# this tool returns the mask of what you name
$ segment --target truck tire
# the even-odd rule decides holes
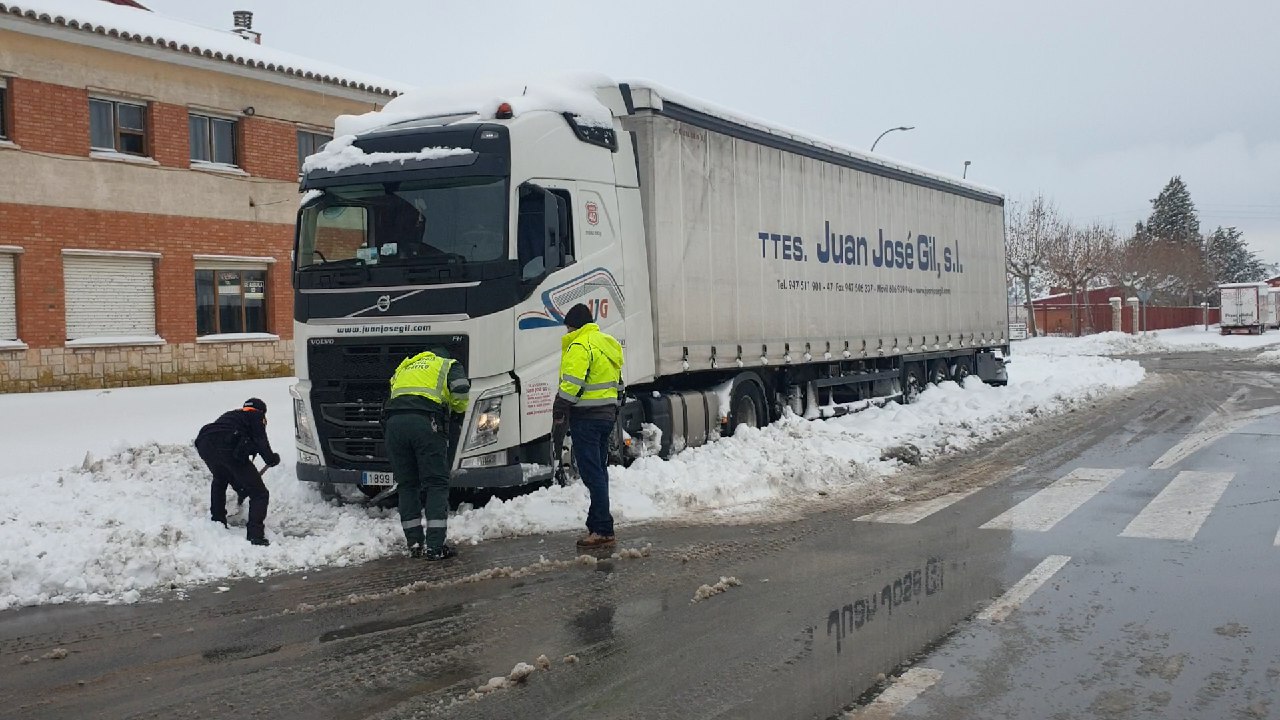
[[[959,385],[964,386],[965,380],[972,374],[972,370],[969,358],[956,358],[951,370],[951,378]]]
[[[929,362],[927,379],[929,385],[938,385],[949,379],[950,375],[945,360],[934,360]]]
[[[912,362],[904,365],[901,383],[902,389],[901,404],[909,404],[914,402],[924,388],[925,368],[924,363]]]
[[[764,395],[757,381],[753,378],[744,378],[735,381],[730,397],[729,420],[729,435],[734,434],[739,426],[744,425],[757,428],[761,428],[769,424],[769,420]]]

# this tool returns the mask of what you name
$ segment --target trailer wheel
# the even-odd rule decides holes
[[[957,383],[963,387],[965,381],[972,373],[968,358],[958,358],[951,372],[952,379]]]
[[[948,369],[944,360],[934,360],[929,363],[929,368],[927,377],[929,385],[938,385],[948,379]]]
[[[761,428],[768,424],[768,419],[764,396],[756,382],[750,381],[735,382],[731,393],[730,404],[729,423],[730,435],[734,434],[739,426],[748,426],[756,428]]]
[[[907,363],[903,370],[901,403],[909,404],[915,401],[924,387],[924,365],[920,363]]]

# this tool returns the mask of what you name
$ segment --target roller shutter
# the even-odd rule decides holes
[[[154,259],[112,256],[68,256],[63,257],[65,279],[67,340],[88,338],[155,335]]]
[[[16,285],[14,256],[10,254],[0,254],[0,341],[17,340],[16,305]]]

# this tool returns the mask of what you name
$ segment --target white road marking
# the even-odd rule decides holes
[[[895,506],[858,517],[856,521],[903,524],[913,524],[979,491],[983,487],[978,487],[963,491],[947,494],[927,500],[903,502]]]
[[[1174,540],[1192,540],[1234,477],[1234,473],[1182,471],[1131,521],[1120,535],[1125,537],[1152,538]]]
[[[1047,531],[1124,473],[1121,469],[1078,468],[985,524],[980,528],[997,529]]]
[[[1025,470],[1025,465],[1018,465],[1002,473],[997,473],[980,484],[967,490],[945,494],[931,499],[919,501],[904,501],[894,506],[860,516],[854,519],[856,521],[901,524],[914,524],[966,498],[987,487]]]
[[[1059,570],[1071,560],[1070,556],[1052,555],[1046,558],[995,602],[978,615],[978,620],[1000,622],[1004,620]]]
[[[845,715],[848,720],[884,720],[892,717],[900,710],[937,682],[942,676],[942,671],[916,667],[906,671],[868,705]]]
[[[1238,414],[1226,408],[1207,417],[1189,434],[1159,457],[1149,469],[1170,469],[1179,462],[1223,437],[1260,418],[1280,412],[1280,406],[1259,409]],[[1228,402],[1229,406],[1237,397],[1233,395]]]

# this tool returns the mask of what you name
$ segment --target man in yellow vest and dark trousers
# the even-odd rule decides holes
[[[618,340],[600,330],[586,304],[576,304],[565,315],[566,334],[562,339],[562,354],[558,393],[553,406],[553,421],[559,428],[568,423],[574,457],[581,477],[589,492],[590,502],[586,523],[588,533],[576,542],[580,548],[607,547],[615,543],[613,523],[609,502],[607,465],[610,439],[615,429],[621,385],[621,369],[624,361],[622,348]]]
[[[450,467],[448,444],[450,419],[459,424],[467,407],[470,384],[462,363],[449,358],[443,349],[434,349],[407,358],[401,362],[390,381],[390,396],[384,407],[385,442],[397,485],[401,522],[411,556],[435,561],[455,557],[456,551],[445,543],[447,525]]]

